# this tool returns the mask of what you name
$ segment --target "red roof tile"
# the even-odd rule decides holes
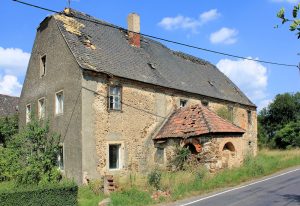
[[[199,104],[200,105],[195,105],[188,107],[181,108],[177,110],[173,113],[154,139],[160,139],[174,137],[180,137],[184,138],[206,134],[213,133],[244,133],[245,131],[241,128],[226,120],[220,117],[215,113],[207,108]]]

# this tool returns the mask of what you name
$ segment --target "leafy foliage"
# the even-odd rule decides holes
[[[190,150],[188,148],[184,147],[177,147],[175,150],[175,156],[171,162],[170,163],[170,164],[175,166],[177,170],[182,170],[184,167],[184,165],[186,161],[191,154]]]
[[[284,24],[288,22],[292,22],[290,24],[290,31],[294,32],[295,30],[299,40],[300,36],[300,19],[296,18],[298,17],[298,13],[300,8],[300,2],[298,5],[294,6],[292,13],[292,19],[286,18],[285,13],[285,9],[283,8],[277,13],[277,17],[281,19],[282,20],[282,24]]]
[[[158,170],[156,169],[154,170],[148,174],[148,181],[149,185],[153,186],[155,189],[159,190],[161,186],[161,172]]]
[[[10,206],[20,205],[25,206],[38,206],[43,205],[47,206],[54,205],[60,206],[69,205],[77,205],[77,194],[78,188],[75,183],[69,182],[65,182],[58,184],[49,184],[41,186],[28,186],[16,187],[16,184],[12,187],[8,187],[4,190],[0,190],[0,204]]]
[[[56,182],[61,179],[61,175],[56,166],[57,160],[57,155],[59,151],[59,136],[57,135],[50,134],[48,124],[42,125],[42,123],[37,121],[31,121],[21,132],[11,137],[6,143],[6,148],[1,149],[0,164],[0,171],[4,171],[0,173],[0,180],[15,180],[19,183],[24,184],[43,184],[49,182]]]
[[[233,121],[233,115],[229,110],[228,108],[224,107],[220,107],[216,112],[218,116],[222,117],[222,118],[227,120],[231,122]]]
[[[258,130],[259,134],[258,135],[259,141],[261,145],[267,145],[271,147],[279,148],[294,147],[299,147],[300,145],[297,141],[295,143],[294,139],[296,138],[297,130],[297,125],[300,119],[300,92],[293,94],[288,93],[280,94],[276,96],[274,102],[270,104],[267,108],[265,108],[259,113],[258,118]],[[286,137],[287,133],[292,134],[291,138]]]
[[[6,142],[9,141],[10,137],[11,137],[18,132],[18,117],[17,115],[13,115],[13,116],[4,117],[0,118],[0,143],[2,143],[5,148],[6,146]]]

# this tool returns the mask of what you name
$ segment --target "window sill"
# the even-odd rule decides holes
[[[63,116],[63,113],[59,113],[54,115],[56,116],[54,117],[58,117]]]
[[[108,112],[116,112],[123,113],[123,110],[109,109],[108,108]]]

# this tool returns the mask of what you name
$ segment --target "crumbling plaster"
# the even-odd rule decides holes
[[[221,155],[218,158],[222,157],[222,149],[225,143],[229,141],[233,143],[236,149],[235,154],[237,157],[232,161],[241,162],[244,155],[250,153],[256,155],[256,114],[255,109],[236,104],[232,104],[218,100],[203,98],[177,92],[170,89],[166,89],[122,79],[112,78],[98,77],[96,78],[97,84],[93,104],[93,115],[95,116],[94,127],[94,132],[96,140],[96,150],[98,158],[97,170],[101,175],[108,174],[125,174],[129,171],[145,171],[155,166],[154,157],[156,149],[152,138],[158,130],[175,109],[179,107],[179,103],[180,99],[188,99],[188,105],[199,104],[203,100],[208,100],[210,109],[214,111],[221,107],[230,105],[234,107],[234,123],[247,131],[242,138],[219,138],[214,138],[213,143],[218,145],[217,147]],[[108,84],[118,84],[122,86],[122,111],[108,111],[107,106]],[[108,144],[118,142],[122,143],[122,167],[118,170],[109,171],[108,166]],[[174,149],[178,142],[177,140],[169,140],[165,149],[165,165],[171,160],[174,155]],[[247,110],[252,109],[252,125],[248,125]],[[238,165],[238,163],[229,163],[229,166]],[[251,146],[248,145],[251,140]]]

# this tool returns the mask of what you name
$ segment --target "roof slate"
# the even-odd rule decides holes
[[[154,139],[174,138],[176,137],[185,138],[207,134],[228,133],[235,133],[244,134],[245,130],[220,117],[215,113],[206,107],[199,104],[200,105],[195,105],[188,107],[181,108],[174,112],[162,128]]]
[[[102,25],[107,23],[96,19],[86,14],[71,9],[71,15],[76,22],[71,22],[78,28],[74,28],[77,32],[72,31],[61,18],[55,18],[56,22],[70,49],[80,66],[85,69],[109,74],[120,77],[174,89],[228,101],[239,103],[244,105],[255,106],[238,87],[213,65],[206,61],[181,52],[176,52],[171,50],[162,44],[149,38],[141,37],[141,48],[134,47],[129,44],[127,34],[124,30],[112,28]],[[94,21],[102,23],[98,24]]]
[[[14,97],[6,95],[4,95],[0,94],[0,117],[8,116],[17,113],[17,108],[19,101],[19,97]]]

